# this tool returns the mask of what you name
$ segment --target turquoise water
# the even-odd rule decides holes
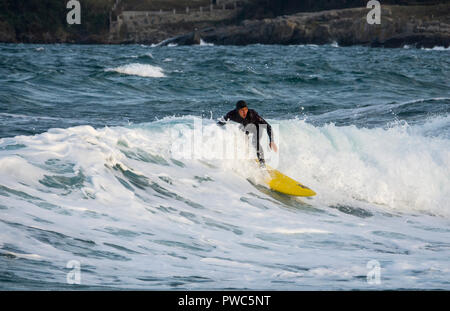
[[[0,44],[0,288],[5,289],[124,289],[278,289],[282,290],[337,289],[450,289],[450,209],[447,201],[450,194],[450,62],[449,49],[378,49],[365,47],[252,45],[245,47],[203,45],[186,47]],[[265,150],[269,163],[318,192],[317,197],[297,199],[272,192],[262,184],[253,163],[221,157],[221,144],[241,144],[245,139],[237,127],[230,124],[225,131],[215,126],[216,119],[230,110],[238,99],[243,99],[273,125],[279,154]],[[81,264],[81,285],[67,284],[68,262],[75,260]],[[373,262],[380,267],[378,284],[367,280]],[[195,156],[179,156],[178,149],[194,142]],[[202,126],[200,142],[194,140],[198,123]]]

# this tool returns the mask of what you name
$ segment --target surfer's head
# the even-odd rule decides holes
[[[243,100],[239,100],[236,105],[236,109],[241,117],[242,117],[244,120],[248,112],[248,108],[246,102]]]

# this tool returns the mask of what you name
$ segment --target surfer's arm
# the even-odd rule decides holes
[[[258,124],[262,124],[266,125],[266,128],[269,139],[269,145],[272,150],[276,152],[278,152],[278,148],[274,141],[273,140],[273,133],[272,128],[268,122],[266,121],[260,116],[255,112],[255,116],[256,122],[254,122]]]
[[[272,129],[269,123],[266,121],[260,116],[255,112],[256,123],[258,124],[262,124],[266,125],[266,128],[269,139],[269,140],[270,145],[273,141],[273,134]]]
[[[224,126],[227,122],[222,119],[220,119],[217,123],[217,125],[222,126]]]
[[[223,126],[231,119],[231,115],[232,111],[230,111],[217,122],[217,125],[222,126]]]

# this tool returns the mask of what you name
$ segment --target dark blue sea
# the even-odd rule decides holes
[[[273,45],[219,46],[204,43],[194,46],[0,44],[0,290],[94,289],[294,290],[450,289],[450,50],[445,48],[421,49],[410,48],[392,49],[306,45],[284,46]],[[253,152],[244,133],[234,123],[219,128],[215,122],[243,99],[272,126],[278,153],[263,145],[267,163],[313,189],[318,195],[309,198],[293,197],[270,190],[261,180],[262,173],[253,160],[235,156],[237,151]]]

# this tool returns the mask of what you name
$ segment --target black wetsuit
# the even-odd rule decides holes
[[[224,125],[230,120],[242,124],[245,130],[247,135],[249,134],[249,129],[248,125],[253,124],[256,128],[256,133],[253,132],[252,143],[256,150],[258,159],[263,165],[264,161],[264,155],[262,147],[260,145],[260,140],[262,133],[259,129],[259,124],[265,124],[270,143],[273,141],[273,135],[271,126],[261,117],[260,117],[256,111],[249,108],[245,120],[240,116],[238,110],[235,109],[227,113],[217,124],[220,125]]]

